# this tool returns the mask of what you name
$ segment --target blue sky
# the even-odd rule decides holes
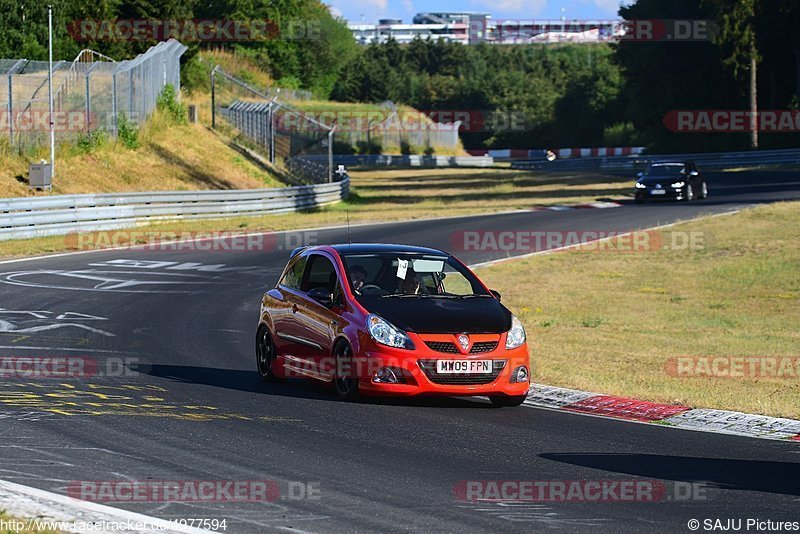
[[[564,7],[564,16],[568,19],[605,19],[616,18],[620,0],[323,0],[326,4],[330,5],[346,19],[355,22],[361,21],[362,16],[365,22],[376,22],[378,18],[400,18],[409,24],[415,13],[427,11],[488,11],[494,19],[544,19],[559,20]]]

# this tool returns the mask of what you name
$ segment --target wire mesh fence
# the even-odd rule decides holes
[[[311,104],[312,111],[301,109],[286,100],[299,100],[290,93],[275,89],[268,90],[256,88],[216,67],[211,74],[212,100],[212,128],[232,128],[232,134],[267,157],[272,163],[285,168],[298,180],[305,183],[318,183],[338,180],[336,154],[350,154],[357,152],[392,151],[396,153],[433,152],[432,147],[453,149],[459,146],[459,120],[452,123],[439,123],[431,120],[423,113],[412,110],[408,112],[399,111],[393,106],[376,106],[368,111],[355,111],[344,105],[325,105]],[[217,117],[224,118],[224,123],[218,122]]]
[[[180,85],[180,58],[188,47],[173,39],[157,44],[133,59],[119,62],[90,50],[84,50],[72,62],[60,61],[53,63],[52,87],[53,95],[53,116],[49,112],[48,62],[19,59],[0,59],[0,72],[4,79],[0,86],[0,136],[5,136],[11,145],[22,151],[44,144],[49,140],[50,119],[54,124],[56,142],[73,141],[80,136],[101,130],[116,137],[121,120],[141,126],[156,106],[157,99],[166,84],[172,84],[178,93]]]

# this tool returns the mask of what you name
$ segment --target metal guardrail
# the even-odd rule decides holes
[[[677,161],[689,160],[694,162],[702,169],[715,169],[719,170],[744,166],[764,166],[800,164],[800,149],[783,149],[757,151],[683,154],[668,154],[625,156],[585,158],[549,161],[545,160],[521,160],[512,162],[511,167],[515,169],[536,170],[559,172],[582,170],[607,170],[611,171],[642,170],[653,162],[670,160]]]
[[[350,155],[334,154],[334,163],[349,166],[385,166],[408,167],[488,167],[494,165],[494,158],[490,156],[454,156],[432,155]],[[320,156],[308,155],[301,158],[308,160],[318,160]]]
[[[0,198],[0,240],[25,238],[130,227],[160,220],[212,218],[284,213],[315,207],[345,199],[349,192],[349,179],[329,184],[263,189],[220,191],[162,192],[63,195],[35,198]]]

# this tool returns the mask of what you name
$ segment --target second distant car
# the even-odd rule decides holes
[[[674,200],[691,201],[695,199],[704,199],[708,197],[708,188],[705,178],[693,162],[660,162],[651,164],[645,172],[640,172],[635,186],[634,199],[636,203],[642,203],[648,200],[662,200],[667,199]]]

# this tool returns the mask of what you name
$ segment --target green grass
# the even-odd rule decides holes
[[[660,250],[635,253],[572,251],[536,256],[483,268],[478,273],[490,285],[505,294],[503,302],[519,316],[528,330],[534,382],[697,407],[733,409],[751,413],[800,418],[800,376],[680,377],[666,371],[669,360],[680,357],[800,357],[800,233],[799,202],[789,202],[754,208],[732,215],[686,222],[663,232],[704,232],[705,246],[694,250]]]

